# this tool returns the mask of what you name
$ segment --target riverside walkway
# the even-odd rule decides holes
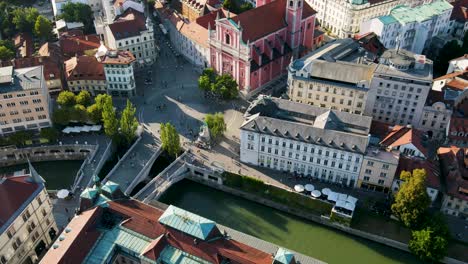
[[[144,130],[140,137],[132,146],[103,180],[103,184],[108,181],[111,181],[117,183],[125,194],[129,195],[135,186],[146,178],[154,162],[162,152],[161,143],[159,139],[149,131]]]

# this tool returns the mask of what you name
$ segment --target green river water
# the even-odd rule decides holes
[[[211,188],[188,180],[183,180],[170,188],[160,200],[165,203],[172,204],[200,215],[219,223],[262,239],[316,258],[329,263],[376,263],[380,264],[401,263],[419,263],[416,258],[409,254],[377,243],[351,236],[346,234],[265,206]]]

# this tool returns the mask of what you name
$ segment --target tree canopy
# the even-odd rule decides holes
[[[82,3],[77,3],[69,2],[62,6],[62,14],[58,17],[63,19],[67,22],[81,22],[84,24],[84,28],[86,33],[90,33],[94,31],[93,18],[94,20],[93,13],[90,6]]]
[[[14,50],[10,49],[5,46],[0,46],[0,60],[9,60],[14,58],[15,57],[15,53]]]
[[[213,114],[207,114],[205,117],[205,121],[210,131],[211,137],[216,138],[222,135],[226,130],[226,125],[224,121],[224,115],[221,113],[217,113]]]
[[[136,109],[128,99],[127,103],[125,108],[122,113],[120,121],[120,130],[125,140],[125,142],[128,146],[133,141],[136,136],[136,131],[138,127],[138,122],[135,116],[136,110]]]
[[[102,113],[102,117],[104,128],[105,134],[110,138],[115,138],[118,132],[119,124],[116,114],[116,112],[113,106],[112,98],[107,96],[105,101],[104,101]]]
[[[36,20],[34,27],[34,34],[40,38],[44,40],[45,40],[49,39],[52,33],[53,26],[51,21],[47,19],[47,18],[41,15],[39,15]]]
[[[57,99],[57,102],[60,106],[65,107],[69,107],[74,106],[76,102],[76,98],[74,93],[69,91],[61,91]]]
[[[412,231],[411,239],[409,242],[408,246],[410,250],[413,254],[417,256],[424,261],[437,262],[441,259],[446,255],[447,251],[448,242],[446,238],[434,231],[432,227],[428,226],[421,230]]]
[[[163,150],[165,150],[168,154],[172,156],[176,156],[180,153],[181,149],[180,144],[180,140],[179,135],[174,126],[169,123],[164,124],[164,122],[161,126],[160,130],[162,145]]]
[[[50,142],[54,142],[58,140],[59,134],[58,130],[52,127],[48,128],[42,128],[40,131],[40,137],[49,140]]]
[[[27,7],[25,8],[17,8],[13,9],[12,14],[12,22],[15,26],[17,31],[22,32],[27,32],[32,33],[35,26],[36,21],[39,15],[39,11],[35,8]]]
[[[85,90],[83,90],[79,92],[79,93],[76,97],[76,103],[87,107],[88,106],[92,104],[92,100],[91,96],[89,92]]]
[[[392,213],[396,216],[408,227],[414,227],[418,225],[422,219],[431,202],[426,190],[426,186],[425,182],[426,176],[426,171],[423,169],[416,169],[412,172],[402,171],[400,178],[404,180],[400,188],[395,197],[394,203],[391,205]]]
[[[206,92],[210,92],[224,99],[232,99],[237,97],[238,91],[238,87],[236,81],[228,74],[216,75],[215,71],[211,68],[206,68],[201,75],[198,80],[198,85],[200,89]]]

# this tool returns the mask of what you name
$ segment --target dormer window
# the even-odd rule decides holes
[[[228,34],[225,35],[225,40],[226,44],[228,44],[229,46],[230,42],[230,35]]]

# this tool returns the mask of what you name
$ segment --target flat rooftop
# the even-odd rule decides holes
[[[43,70],[43,66],[33,66],[35,67],[22,68],[13,70],[13,74],[9,76],[10,82],[0,83],[0,93],[6,93],[20,91],[24,90],[41,89],[44,79]],[[0,68],[0,79],[4,79],[9,78],[5,74],[10,71],[11,66]],[[2,73],[4,74],[2,78]]]

